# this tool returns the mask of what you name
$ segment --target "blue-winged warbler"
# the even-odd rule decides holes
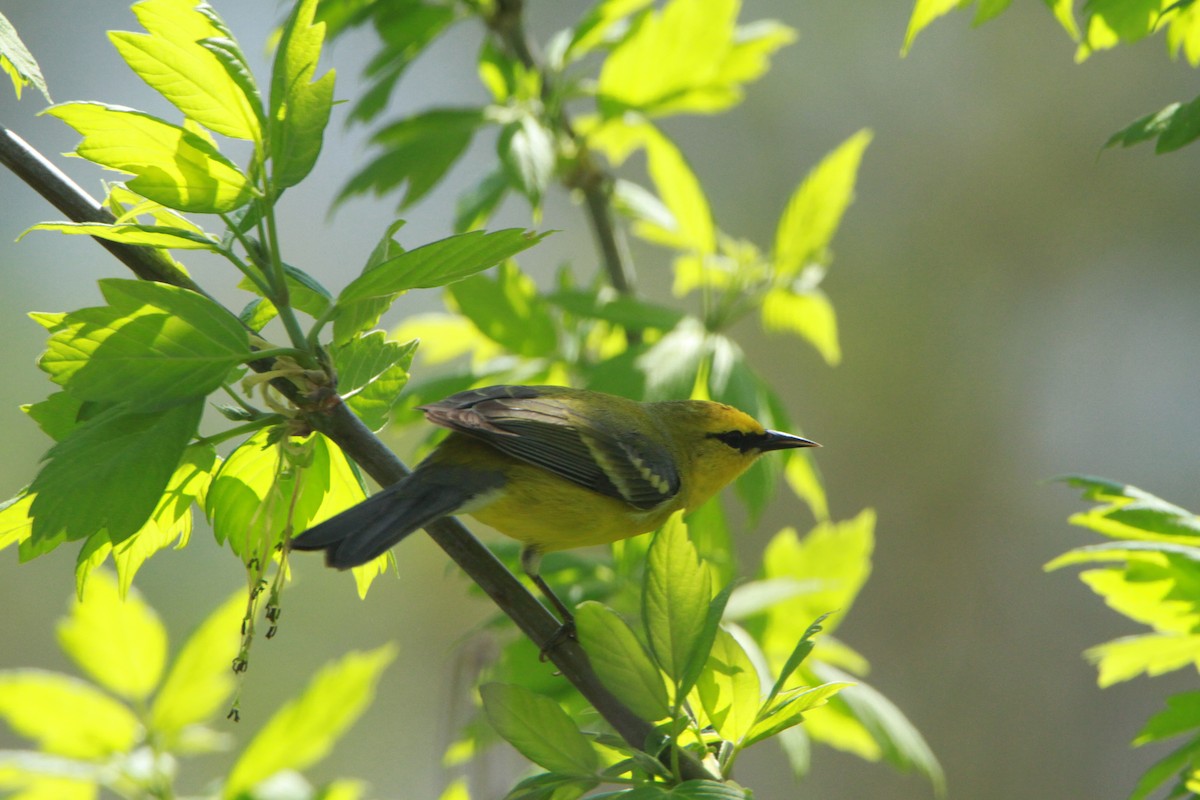
[[[553,386],[494,386],[463,392],[420,408],[429,421],[452,431],[409,476],[342,513],[316,525],[292,540],[292,550],[325,550],[327,564],[344,570],[379,556],[410,533],[448,514],[465,513],[523,543],[522,565],[534,579],[543,552],[607,543],[657,529],[676,510],[692,511],[749,467],[764,451],[818,446],[807,438],[765,429],[748,415],[726,404],[701,400],[640,402],[604,393]]]

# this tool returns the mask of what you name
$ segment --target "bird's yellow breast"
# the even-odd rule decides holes
[[[655,530],[680,506],[679,497],[651,510],[639,510],[620,500],[586,489],[536,467],[515,462],[506,469],[507,486],[496,492],[477,508],[465,509],[472,517],[510,537],[545,552],[607,543]]]

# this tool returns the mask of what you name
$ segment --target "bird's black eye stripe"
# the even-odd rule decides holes
[[[757,437],[740,430],[732,430],[724,432],[708,434],[711,438],[715,438],[719,440],[730,447],[739,451],[744,452],[756,446],[758,442]]]

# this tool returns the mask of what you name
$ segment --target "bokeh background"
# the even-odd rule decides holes
[[[1024,0],[996,21],[973,31],[968,14],[954,15],[926,30],[907,59],[898,58],[910,2],[757,0],[746,4],[743,20],[777,17],[802,33],[732,114],[677,120],[669,126],[706,187],[720,227],[768,245],[779,209],[815,160],[862,126],[875,130],[826,285],[839,313],[845,363],[829,369],[803,344],[740,330],[753,361],[771,375],[803,430],[826,445],[819,456],[835,516],[846,518],[871,505],[880,514],[874,573],[839,635],[872,660],[871,681],[911,717],[941,758],[953,798],[1120,798],[1163,751],[1131,750],[1127,744],[1167,691],[1195,685],[1191,674],[1098,689],[1082,649],[1132,630],[1067,573],[1043,574],[1044,562],[1089,537],[1065,522],[1082,503],[1051,476],[1084,471],[1130,482],[1187,507],[1198,508],[1200,227],[1195,222],[1200,147],[1156,158],[1149,147],[1099,153],[1106,136],[1140,115],[1195,94],[1195,72],[1168,59],[1161,38],[1073,63],[1073,47],[1041,3]],[[354,775],[371,779],[380,798],[435,798],[446,780],[438,760],[449,735],[467,712],[461,694],[482,648],[472,632],[489,611],[429,541],[415,536],[400,553],[401,580],[382,580],[361,603],[349,578],[301,560],[277,639],[257,642],[243,691],[242,724],[226,726],[243,742],[318,665],[346,649],[397,640],[402,648],[370,713],[314,776]],[[24,227],[59,215],[11,175],[0,172],[0,432],[0,495],[10,496],[31,478],[48,443],[16,407],[45,397],[49,386],[34,365],[44,334],[23,312],[67,310],[99,299],[94,280],[124,271],[92,242],[38,233],[12,244]],[[103,31],[136,28],[125,2],[7,0],[2,8],[40,61],[56,100],[101,100],[172,114],[115,56]],[[313,179],[289,194],[283,219],[286,256],[336,288],[351,278],[393,215],[392,201],[355,200],[330,218],[329,200],[363,156],[363,131],[342,127],[347,106],[340,106]],[[0,555],[0,667],[71,668],[55,646],[54,625],[73,589],[73,552],[68,548],[20,567],[12,550]],[[931,798],[922,780],[819,748],[810,779],[797,786],[770,745],[746,755],[739,775],[764,798]],[[200,527],[187,551],[157,556],[136,583],[167,620],[176,642],[240,582],[237,564]],[[464,24],[416,63],[404,82],[393,112],[484,100],[469,61],[481,32]],[[33,92],[20,102],[0,91],[0,118],[98,194],[99,170],[58,156],[78,138],[55,119],[35,117],[42,100]],[[491,143],[481,138],[445,187],[407,215],[406,244],[447,235],[455,194],[491,160]],[[577,209],[559,207],[543,223],[561,231],[521,263],[543,281],[564,258],[585,272],[594,267],[590,236]],[[217,2],[216,6],[264,70],[263,43],[280,14],[276,4]],[[373,40],[366,33],[337,42],[329,62],[338,69],[338,97],[351,98]],[[779,524],[809,524],[799,504],[783,497],[761,528],[744,538],[748,563]],[[530,1],[530,15],[540,37],[577,19],[583,3]],[[660,297],[670,284],[665,253],[635,244],[642,286]],[[234,278],[217,263],[187,259],[195,274],[230,297]],[[500,787],[515,759],[497,751],[485,765]],[[403,313],[433,308],[438,297],[405,297]],[[185,786],[208,773],[203,763],[185,766]],[[522,207],[505,210],[500,224],[525,224]]]

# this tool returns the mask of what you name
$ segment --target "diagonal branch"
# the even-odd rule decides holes
[[[580,645],[556,634],[560,622],[455,518],[445,518],[426,528],[429,535],[459,565],[546,655],[598,712],[632,746],[640,750],[661,739],[653,725],[637,716],[601,684]],[[407,468],[335,395],[318,398],[306,395],[290,381],[278,379],[271,383],[300,409],[308,425],[326,435],[380,485],[391,485],[409,474]],[[0,125],[0,161],[74,222],[112,222],[112,217],[101,205],[18,136]],[[155,249],[97,240],[139,277],[199,291],[199,287]],[[680,767],[685,778],[713,778],[699,762],[682,753],[684,760]],[[250,364],[256,371],[265,372],[274,366],[268,359]]]

